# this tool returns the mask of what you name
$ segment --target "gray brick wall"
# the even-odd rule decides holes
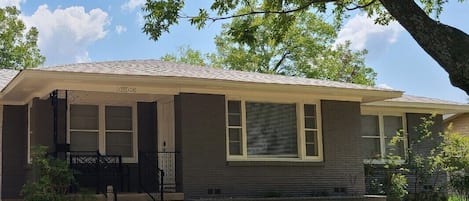
[[[27,133],[27,105],[22,106],[4,106],[3,115],[2,155],[3,162],[2,165],[2,192],[1,199],[13,199],[18,198],[22,187],[25,182],[27,165],[26,157]]]
[[[182,183],[181,187],[187,199],[215,196],[209,194],[209,189],[220,189],[219,197],[257,197],[264,196],[274,193],[279,193],[286,196],[307,196],[325,194],[332,195],[334,188],[347,188],[348,194],[364,195],[364,176],[362,162],[360,155],[360,126],[360,104],[356,102],[322,101],[322,115],[324,150],[324,162],[318,163],[309,162],[305,163],[271,162],[230,163],[226,161],[225,120],[225,97],[221,95],[181,94],[175,98],[176,132],[176,149],[182,153],[178,161],[177,167],[182,176],[178,181]]]

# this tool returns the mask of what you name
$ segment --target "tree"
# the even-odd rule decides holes
[[[201,66],[205,66],[209,65],[201,52],[190,48],[191,47],[179,47],[178,50],[177,54],[167,54],[159,58],[163,61],[168,61],[180,63],[184,63],[194,65]]]
[[[279,29],[276,25],[275,18],[263,18],[259,16],[249,16],[235,19],[230,23],[223,24],[222,32],[215,38],[216,52],[208,55],[204,55],[191,49],[179,49],[179,55],[165,55],[162,59],[168,61],[175,61],[200,65],[208,65],[222,68],[265,73],[289,75],[370,85],[374,85],[376,74],[373,69],[365,66],[364,61],[366,50],[360,51],[352,51],[349,47],[350,43],[337,45],[333,44],[337,36],[337,30],[321,18],[311,13],[296,13],[292,19],[292,26],[282,35],[278,34]],[[243,34],[246,27],[251,27],[256,30],[252,35],[240,37],[252,38],[240,43],[238,37]],[[241,8],[240,12],[244,12]]]
[[[0,68],[15,69],[20,69],[36,67],[44,63],[45,57],[40,54],[40,51],[37,46],[38,36],[38,32],[36,28],[32,27],[26,32],[26,27],[22,20],[18,18],[20,11],[14,7],[7,7],[5,8],[0,8]]]
[[[184,0],[147,0],[143,9],[147,12],[143,29],[145,33],[149,34],[151,39],[157,40],[163,32],[168,32],[170,26],[177,24],[181,18],[189,19],[191,23],[199,28],[203,28],[207,22],[257,15],[265,17],[275,17],[279,36],[284,36],[292,24],[293,13],[312,12],[328,12],[328,6],[332,4],[332,13],[336,16],[336,25],[347,16],[346,11],[358,9],[367,12],[368,16],[377,16],[376,23],[386,24],[393,19],[398,21],[412,36],[423,49],[432,57],[448,72],[452,84],[462,89],[469,94],[469,35],[456,28],[443,24],[429,16],[432,15],[437,19],[447,1],[418,0],[279,0],[275,1],[265,0],[260,1],[252,0],[214,0],[210,9],[216,16],[210,16],[209,10],[200,8],[198,15],[188,16],[181,13],[184,4]],[[255,27],[244,26],[242,34],[232,33],[240,42],[247,42],[253,38],[249,37],[256,31]],[[249,7],[243,12],[236,12],[239,7]],[[423,8],[419,7],[420,2]],[[465,0],[457,0],[461,2]]]

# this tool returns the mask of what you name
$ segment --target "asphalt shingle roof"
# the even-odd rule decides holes
[[[433,98],[416,96],[408,95],[403,95],[402,97],[385,100],[387,102],[398,102],[413,103],[417,103],[436,104],[451,105],[455,105],[468,106],[467,104],[463,103],[456,102],[444,100]]]
[[[306,78],[289,76],[276,75],[241,71],[220,69],[216,68],[195,66],[185,64],[161,61],[157,60],[130,60],[128,61],[115,61],[103,62],[83,63],[57,66],[51,67],[38,68],[34,70],[50,71],[71,72],[122,75],[131,75],[146,76],[169,77],[194,78],[217,80],[236,81],[240,82],[259,83],[290,85],[317,86],[323,87],[342,88],[364,90],[391,91],[396,91],[387,89],[362,85],[339,82]]]
[[[16,75],[20,72],[16,70],[4,69],[0,69],[0,89],[3,89]]]

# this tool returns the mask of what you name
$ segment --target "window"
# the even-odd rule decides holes
[[[403,159],[405,158],[406,138],[402,138],[399,143],[394,146],[393,147],[389,146],[392,138],[399,132],[405,131],[405,119],[403,115],[379,114],[367,114],[361,116],[361,122],[363,145],[362,153],[365,160],[373,160],[378,162],[382,160],[386,155],[390,153],[401,156]]]
[[[94,105],[71,104],[70,107],[70,128],[69,132],[70,148],[71,151],[95,151],[99,150],[101,154],[114,155],[121,155],[126,163],[127,162],[136,161],[136,135],[135,126],[136,121],[133,106]]]
[[[318,161],[322,160],[322,147],[318,115],[317,104],[289,103],[279,103],[261,102],[238,100],[227,100],[227,154],[229,160],[235,160],[239,159],[250,160],[314,160]]]

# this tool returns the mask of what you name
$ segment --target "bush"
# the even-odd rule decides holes
[[[64,201],[70,199],[65,196],[74,179],[73,175],[66,161],[47,156],[47,147],[43,146],[36,146],[32,148],[31,157],[32,160],[33,180],[26,183],[21,190],[25,201]]]
[[[399,201],[403,200],[406,195],[408,194],[407,187],[407,180],[406,176],[400,173],[393,173],[390,179],[390,183],[387,192],[387,200],[390,201]]]

